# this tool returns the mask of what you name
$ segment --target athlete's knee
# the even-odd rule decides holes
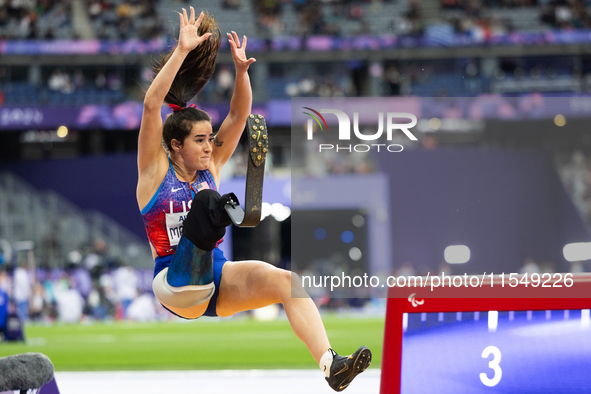
[[[277,269],[274,273],[274,282],[280,287],[284,289],[291,286],[292,279],[290,271],[289,271],[282,269]]]
[[[197,247],[206,251],[210,251],[214,249],[216,244],[225,234],[225,227],[231,224],[231,220],[224,207],[233,194],[227,194],[222,196],[216,191],[210,189],[206,189],[197,193],[193,199],[191,208],[183,224],[183,233],[186,238]]]
[[[301,280],[298,274],[290,271],[281,269],[277,269],[277,271],[273,280],[277,285],[278,291],[282,299],[287,297],[290,298],[300,298],[308,296],[301,284]]]
[[[308,298],[309,296],[303,286],[302,287],[302,282],[300,277],[297,273],[289,271],[287,271],[290,275],[290,287],[291,297],[294,298]]]
[[[289,271],[285,271],[289,273],[291,286],[297,286],[301,287],[301,279],[299,275],[297,273]]]

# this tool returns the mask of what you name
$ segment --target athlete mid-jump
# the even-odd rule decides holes
[[[231,222],[223,207],[228,198],[217,193],[222,167],[235,151],[252,107],[252,91],[247,71],[255,59],[246,57],[246,36],[241,43],[236,32],[227,33],[236,73],[234,90],[229,113],[214,136],[211,119],[207,113],[187,104],[205,85],[213,74],[221,39],[220,31],[212,17],[202,12],[197,19],[192,6],[188,15],[185,8],[180,16],[180,31],[178,43],[169,54],[162,58],[155,77],[146,93],[138,143],[138,170],[137,201],[142,214],[155,262],[154,293],[165,308],[182,318],[193,319],[203,316],[226,316],[276,303],[282,304],[294,332],[305,344],[326,375],[329,386],[338,392],[346,388],[355,376],[366,369],[371,360],[371,352],[363,346],[350,356],[340,356],[332,350],[317,307],[302,288],[296,275],[261,261],[228,261],[217,247]],[[161,108],[164,101],[174,110],[162,121]],[[292,298],[292,290],[301,294]]]

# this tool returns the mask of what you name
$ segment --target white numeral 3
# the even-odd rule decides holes
[[[493,354],[493,360],[489,361],[488,365],[494,372],[493,377],[489,379],[486,373],[480,373],[480,379],[482,383],[486,386],[491,387],[496,386],[500,382],[502,375],[502,370],[499,364],[501,360],[501,352],[497,347],[493,346],[488,346],[483,350],[482,355],[481,353],[482,358],[488,358],[489,354]]]

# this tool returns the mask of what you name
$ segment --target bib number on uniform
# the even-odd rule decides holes
[[[169,241],[171,247],[177,246],[183,233],[183,223],[186,218],[188,213],[187,208],[185,201],[182,202],[183,206],[183,212],[173,213],[173,203],[174,202],[170,201],[170,213],[166,212],[166,223],[167,233]]]

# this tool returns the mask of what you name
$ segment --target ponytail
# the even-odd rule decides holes
[[[221,33],[214,18],[210,14],[206,13],[198,29],[198,35],[201,36],[208,32],[213,34],[208,39],[201,43],[188,54],[176,75],[169,91],[165,97],[164,101],[169,104],[174,104],[184,108],[187,104],[208,82],[214,72],[218,53],[221,43]],[[161,58],[160,62],[155,67],[155,72],[157,75],[170,58],[176,47],[176,45],[168,54]]]
[[[214,18],[206,12],[198,30],[198,35],[201,36],[209,32],[211,36],[200,44],[188,54],[176,75],[168,92],[164,99],[166,103],[175,105],[184,109],[173,112],[163,123],[163,144],[170,153],[172,151],[171,140],[176,139],[182,143],[189,134],[195,122],[205,121],[211,123],[211,119],[208,114],[198,108],[186,108],[189,101],[199,93],[208,82],[214,72],[218,53],[221,43],[221,33]],[[155,74],[159,73],[170,58],[177,45],[155,66]]]

